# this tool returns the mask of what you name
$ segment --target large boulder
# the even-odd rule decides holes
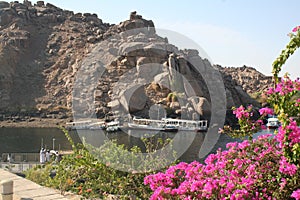
[[[153,80],[154,77],[162,71],[161,68],[162,68],[161,64],[153,63],[148,63],[150,64],[137,65],[137,74],[139,78],[142,78],[148,80]]]
[[[139,52],[139,54],[141,55],[135,55],[138,56],[145,56],[143,55],[145,54],[140,52],[144,47],[145,43],[141,42],[126,42],[128,43],[124,43],[119,46],[119,50],[118,55],[128,55],[132,52]]]
[[[44,7],[45,6],[44,1],[37,1],[36,4],[37,7]]]
[[[0,26],[4,26],[7,25],[12,22],[15,16],[15,12],[12,9],[8,8],[2,8],[4,9],[0,9]]]
[[[170,89],[170,85],[169,74],[168,72],[164,72],[162,73],[161,73],[155,76],[154,78],[154,82],[158,84],[160,87],[161,88],[166,88]]]
[[[143,65],[145,64],[158,63],[156,64],[161,63],[162,59],[158,57],[139,57],[137,60],[137,66]]]
[[[198,114],[204,118],[209,118],[211,114],[211,106],[207,99],[203,97],[192,96],[194,97],[189,97],[188,100],[192,105],[194,109]]]
[[[144,109],[146,105],[148,98],[145,92],[143,85],[137,85],[139,84],[135,85],[126,89],[123,92],[120,97],[120,104],[124,107],[126,111],[132,113],[140,111]]]
[[[143,19],[141,15],[137,15],[137,13],[138,12],[134,11],[130,13],[130,19],[126,21],[122,22],[120,26],[124,28],[126,30],[141,28],[147,28],[154,27],[154,24],[152,20],[149,20]],[[154,31],[156,30],[152,29],[152,34],[156,32]]]

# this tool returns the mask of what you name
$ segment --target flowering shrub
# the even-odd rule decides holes
[[[268,102],[272,104],[274,106],[274,110],[276,114],[279,114],[278,118],[281,118],[281,121],[287,122],[290,116],[291,117],[300,117],[300,105],[299,107],[300,98],[294,98],[296,94],[300,91],[300,82],[299,78],[294,81],[292,81],[286,74],[281,80],[274,88],[270,88],[267,92],[268,98]],[[300,119],[298,119],[298,123],[299,121]]]
[[[299,126],[300,122],[300,99],[294,96],[300,92],[300,80],[291,81],[287,75],[280,80],[278,76],[282,66],[285,62],[295,51],[300,45],[300,26],[293,29],[294,33],[290,34],[291,40],[285,49],[273,64],[274,87],[267,90],[268,100],[273,109],[263,108],[259,111],[262,117],[271,114],[277,114],[282,126],[281,126],[275,136],[266,135],[253,140],[252,135],[260,129],[261,120],[254,121],[250,119],[252,115],[252,106],[245,108],[241,106],[232,110],[236,116],[239,124],[239,130],[233,130],[230,126],[226,126],[219,132],[228,134],[235,137],[245,137],[249,139],[239,143],[230,143],[226,145],[228,150],[222,151],[219,149],[217,153],[209,155],[206,159],[204,164],[195,161],[191,163],[179,163],[178,165],[172,166],[163,173],[163,172],[148,176],[144,179],[144,183],[149,186],[153,193],[150,199],[230,199],[234,200],[241,199],[295,199],[300,200],[300,130]]]
[[[234,130],[229,126],[224,126],[224,128],[219,130],[219,134],[220,133],[226,134],[234,138],[249,138],[249,140],[252,140],[254,134],[258,132],[261,128],[263,122],[262,119],[264,117],[269,113],[273,113],[273,110],[268,108],[263,108],[259,111],[262,115],[260,119],[256,120],[251,120],[253,119],[249,118],[253,116],[252,105],[248,106],[246,110],[242,105],[238,108],[233,107],[233,112],[238,120],[239,128]]]
[[[285,161],[281,161],[282,153],[280,149],[269,136],[263,136],[251,142],[246,140],[241,143],[231,143],[227,144],[228,150],[224,151],[218,150],[217,154],[212,154],[207,157],[204,164],[195,161],[189,164],[185,163],[181,163],[175,166],[171,166],[166,172],[147,176],[144,180],[145,184],[149,185],[154,192],[151,199],[244,199],[270,199],[274,198],[281,199],[288,199],[293,190],[297,189],[296,186],[300,184],[299,173],[296,166]]]

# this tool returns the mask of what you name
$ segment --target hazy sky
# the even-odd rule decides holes
[[[240,0],[193,0],[187,1],[153,0],[149,1],[133,0],[88,0],[84,1],[72,0],[51,0],[46,1],[64,9],[71,10],[75,12],[85,12],[96,13],[105,22],[117,24],[129,18],[130,11],[136,11],[145,18],[153,20],[157,29],[165,29],[177,32],[193,40],[202,48],[203,48],[214,64],[219,64],[223,66],[232,66],[237,67],[245,65],[253,67],[267,75],[271,75],[272,63],[290,39],[287,35],[295,26],[300,25],[300,17],[299,12],[300,4],[300,0],[250,0],[246,1]],[[283,71],[291,73],[292,77],[300,77],[300,53],[299,49],[289,60],[286,64]],[[176,41],[171,41],[171,43],[176,43]]]

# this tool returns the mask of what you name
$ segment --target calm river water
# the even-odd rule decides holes
[[[42,144],[46,149],[52,149],[54,144],[55,150],[71,150],[71,146],[64,134],[60,129],[56,128],[0,128],[0,155],[4,153],[39,153]],[[146,132],[127,132],[105,133],[99,130],[90,130],[88,131],[71,131],[70,135],[76,144],[80,142],[82,137],[86,138],[87,142],[95,146],[100,146],[104,140],[110,140],[115,139],[119,144],[123,144],[128,147],[131,147],[136,145],[143,148],[142,142],[140,139],[141,135]],[[160,137],[164,139],[178,137],[178,140],[175,146],[181,146],[184,150],[180,160],[186,161],[199,160],[198,156],[201,145],[205,137],[205,133],[196,133],[191,141],[191,132],[181,133],[175,133],[161,132],[156,134],[156,137]],[[235,141],[226,135],[221,135],[217,143],[212,151],[215,151],[218,147],[225,148],[227,142]],[[271,133],[266,130],[257,134],[258,135],[269,133]],[[192,144],[186,148],[187,143]]]

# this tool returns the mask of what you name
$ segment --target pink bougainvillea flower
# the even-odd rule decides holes
[[[261,125],[261,129],[264,130],[268,129],[267,128],[267,126],[265,125]]]
[[[275,92],[274,89],[275,88],[270,87],[269,89],[268,87],[267,94],[269,95],[273,94]]]
[[[295,191],[294,191],[291,196],[292,197],[296,199],[296,200],[300,200],[300,189],[299,189]]]
[[[272,115],[274,114],[274,113],[273,109],[269,108],[265,107],[267,108],[261,108],[259,111],[260,115],[269,115],[267,114]]]
[[[234,111],[233,109],[233,114],[235,114],[237,119],[240,119],[244,117],[244,118],[248,118],[250,116],[249,112],[248,110],[250,110],[252,107],[250,106],[247,108],[249,109],[247,110],[245,110],[244,106],[241,105],[240,107],[235,109]]]
[[[300,28],[300,26],[295,26],[297,27],[293,28],[292,32],[297,32]]]
[[[283,173],[291,176],[295,174],[297,171],[297,166],[288,162],[286,158],[283,156],[282,155],[280,162],[279,161],[280,166],[279,167],[279,171]]]

